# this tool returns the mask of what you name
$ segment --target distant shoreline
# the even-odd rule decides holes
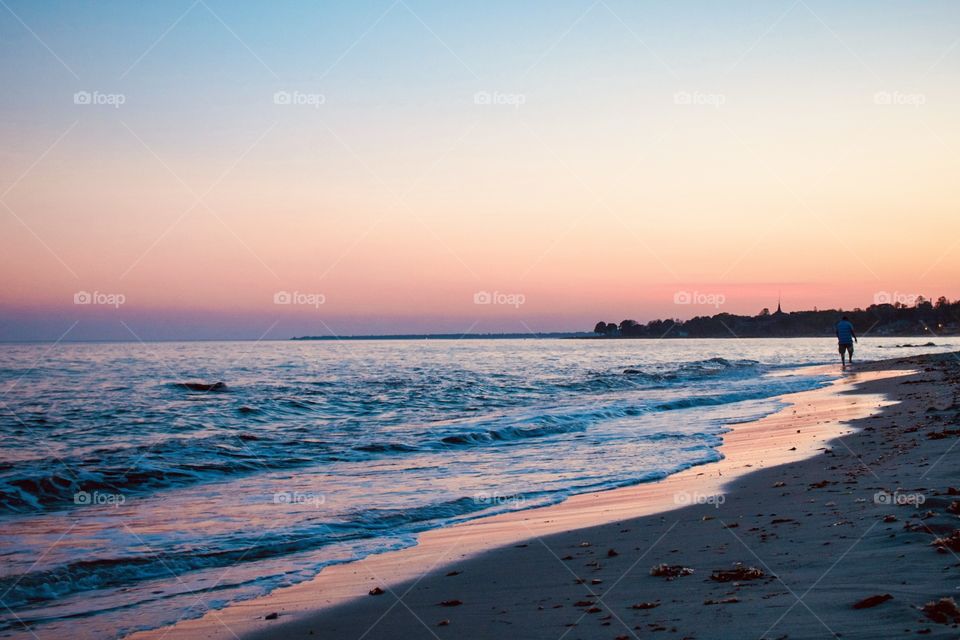
[[[551,332],[549,333],[514,333],[458,334],[454,333],[446,334],[389,334],[385,335],[315,336],[309,336],[293,337],[288,340],[295,341],[314,341],[333,340],[338,341],[379,340],[450,340],[473,339],[507,340],[524,339],[556,339],[579,338],[595,338],[593,334],[586,332]]]
[[[466,340],[496,340],[553,339],[594,340],[600,341],[615,340],[686,340],[699,339],[703,340],[752,339],[774,338],[781,339],[806,338],[832,339],[833,335],[819,334],[789,335],[691,336],[670,335],[659,337],[637,336],[602,336],[585,332],[555,332],[549,333],[460,334],[407,334],[385,335],[304,336],[256,339],[252,338],[199,338],[124,340],[34,340],[0,340],[0,345],[59,344],[121,344],[248,342],[335,341],[388,341],[441,340],[449,341]],[[911,333],[890,335],[866,335],[863,339],[878,338],[892,338],[922,340],[924,344],[913,346],[944,346],[940,344],[925,344],[933,339],[953,338],[960,334],[946,333],[935,336],[928,334]]]
[[[288,338],[292,341],[363,341],[386,340],[452,340],[477,339],[502,340],[535,339],[574,339],[597,340],[647,340],[732,339],[753,339],[776,338],[780,339],[801,338],[833,338],[833,334],[824,334],[772,335],[714,336],[668,335],[660,337],[642,336],[604,335],[582,332],[558,333],[515,333],[493,334],[407,334],[385,335],[327,336],[304,336]],[[862,336],[866,339],[872,338],[895,338],[914,339],[930,341],[932,335],[928,334],[909,333],[878,336]],[[912,346],[940,346],[931,342]],[[939,338],[951,337],[957,334],[946,334],[932,337]]]

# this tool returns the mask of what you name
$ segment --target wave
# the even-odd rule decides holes
[[[686,362],[673,366],[628,365],[618,372],[602,371],[591,372],[585,378],[560,383],[556,386],[565,390],[590,392],[597,391],[620,390],[648,386],[667,386],[682,382],[694,382],[698,380],[727,375],[737,377],[753,373],[758,374],[765,370],[759,361],[747,359],[730,360],[718,356],[708,359]]]
[[[413,535],[423,530],[469,520],[497,511],[532,508],[559,502],[574,494],[632,485],[658,480],[685,469],[718,460],[722,457],[714,447],[719,444],[719,436],[707,434],[657,433],[646,436],[650,439],[678,439],[701,440],[701,456],[671,467],[624,478],[574,485],[563,491],[544,491],[492,496],[484,493],[407,508],[374,508],[346,514],[341,521],[319,523],[257,535],[240,535],[216,541],[214,545],[149,553],[137,556],[123,556],[74,561],[49,569],[28,571],[0,577],[0,593],[4,593],[4,603],[13,610],[36,607],[87,591],[124,588],[136,584],[197,571],[244,565],[320,549],[333,544],[376,539],[376,546],[367,546],[361,556],[413,544]],[[321,569],[324,564],[319,564],[310,572],[301,572],[293,581],[307,579]],[[232,589],[242,583],[222,584],[223,589]],[[257,582],[259,576],[242,580]],[[208,592],[209,584],[200,589]]]
[[[371,443],[354,447],[354,450],[359,451],[373,453],[406,453],[420,451],[418,447],[401,443],[385,442],[387,443]]]
[[[89,504],[90,494],[105,494],[140,495],[171,487],[189,485],[259,471],[293,468],[321,460],[333,450],[328,444],[317,441],[292,441],[246,432],[239,432],[203,438],[173,438],[150,444],[96,449],[83,458],[40,458],[0,467],[0,513],[19,513]]]
[[[224,433],[206,437],[175,437],[151,443],[95,449],[82,457],[50,457],[0,464],[0,513],[20,513],[85,506],[86,494],[121,494],[127,497],[265,471],[292,469],[315,464],[437,451],[449,448],[515,445],[534,440],[585,432],[599,423],[652,413],[722,405],[766,398],[804,388],[814,384],[808,377],[796,381],[779,380],[775,386],[768,384],[724,393],[692,395],[658,402],[614,401],[602,406],[573,407],[563,412],[557,410],[518,417],[507,414],[441,426],[412,435],[408,440],[372,440],[351,446],[331,437],[328,442],[311,436],[315,429],[306,426],[295,434],[262,429]],[[705,362],[707,367],[748,368],[753,364],[713,359]],[[637,439],[654,438],[658,435],[634,434]]]
[[[348,515],[346,521],[322,523],[255,536],[237,536],[217,542],[220,547],[193,548],[125,557],[114,557],[76,561],[50,569],[0,576],[0,593],[4,593],[4,602],[9,608],[32,607],[85,591],[123,587],[133,584],[198,570],[213,569],[260,561],[323,548],[332,544],[379,537],[387,530],[391,535],[415,532],[490,508],[490,503],[474,497],[461,498],[405,509],[372,509]]]
[[[714,406],[738,403],[747,401],[764,399],[814,388],[823,384],[819,378],[806,378],[808,379],[790,380],[781,379],[774,385],[770,383],[764,387],[725,393],[683,397],[664,402],[656,403],[652,408],[657,411],[670,411],[709,406]]]
[[[6,591],[5,600],[10,607],[34,606],[84,591],[122,587],[139,582],[168,577],[173,573],[177,575],[192,571],[230,566],[295,553],[322,546],[336,540],[326,529],[311,532],[301,531],[295,539],[287,535],[232,541],[232,548],[209,551],[201,549],[156,553],[132,557],[117,557],[73,562],[52,569],[4,576],[0,580],[0,592]]]
[[[657,374],[658,379],[666,381],[686,381],[734,373],[738,374],[757,371],[761,370],[761,365],[759,361],[748,359],[729,360],[721,357],[713,357],[706,359],[681,363],[675,370],[664,372]]]
[[[606,421],[639,416],[645,414],[703,407],[710,407],[768,398],[778,395],[811,388],[821,383],[811,377],[797,380],[779,380],[775,386],[768,385],[733,392],[685,396],[672,400],[642,404],[616,403],[587,409],[577,408],[567,413],[546,413],[524,418],[513,418],[508,415],[465,423],[461,429],[452,431],[439,428],[419,434],[419,439],[405,442],[389,441],[367,443],[353,447],[354,451],[381,454],[399,454],[430,451],[451,447],[462,447],[520,443],[529,439],[543,438],[586,431],[591,426]],[[643,440],[669,439],[688,435],[666,432],[651,434],[636,434],[631,437]],[[735,367],[751,367],[750,361],[729,364]]]
[[[550,425],[524,427],[518,426],[507,426],[502,428],[453,434],[442,437],[439,441],[445,445],[479,445],[497,442],[508,442],[517,441],[529,438],[537,438],[585,430],[589,426],[589,422],[574,417],[570,417],[569,421],[563,421]]]
[[[774,389],[769,386],[726,393],[687,396],[668,401],[643,404],[615,403],[604,407],[562,414],[546,414],[520,420],[513,424],[482,429],[470,429],[440,436],[441,445],[471,446],[522,441],[531,438],[541,438],[584,431],[591,426],[601,422],[639,416],[645,414],[711,406],[716,406],[768,398],[778,395],[811,388],[820,383],[811,379],[780,381]],[[652,434],[635,434],[631,437],[643,440],[687,435],[659,432]],[[436,444],[432,443],[426,448],[436,448]],[[404,445],[408,450],[416,445]]]

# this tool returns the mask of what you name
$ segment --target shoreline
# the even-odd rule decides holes
[[[725,505],[718,496],[726,496],[740,480],[758,472],[811,459],[830,441],[853,431],[841,423],[874,415],[878,408],[896,403],[874,392],[848,393],[856,383],[876,382],[909,373],[895,368],[896,359],[863,366],[819,389],[779,397],[789,405],[757,421],[735,424],[723,435],[722,460],[696,466],[658,481],[574,496],[559,504],[487,517],[421,533],[415,546],[375,555],[354,562],[327,567],[312,580],[276,590],[260,598],[234,603],[220,610],[210,610],[201,617],[153,630],[131,634],[132,638],[305,637],[314,629],[323,636],[334,619],[377,620],[376,608],[404,611],[417,627],[408,630],[415,637],[430,637],[446,628],[422,624],[395,598],[407,589],[396,587],[417,579],[420,586],[446,578],[446,570],[455,564],[475,564],[483,558],[507,554],[513,549],[535,546],[531,542],[582,533],[628,520],[658,518],[681,511],[706,508],[721,513]],[[338,625],[336,637],[359,637],[364,631],[355,633]],[[366,593],[377,586],[386,593],[381,598],[370,598]],[[437,613],[453,616],[465,610],[460,607]],[[474,637],[461,626],[456,637]],[[382,629],[396,629],[388,622]],[[376,629],[366,637],[377,637]],[[510,547],[526,541],[523,547]]]

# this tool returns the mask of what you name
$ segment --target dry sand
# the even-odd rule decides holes
[[[950,488],[960,486],[954,446],[960,441],[960,358],[949,354],[861,366],[827,389],[784,396],[792,406],[759,421],[737,425],[723,439],[724,460],[685,471],[659,482],[575,497],[559,505],[497,516],[421,534],[415,547],[325,569],[316,579],[164,629],[135,635],[139,638],[255,638],[263,640],[301,638],[608,638],[877,638],[919,634],[926,637],[959,638],[958,625],[933,621],[919,609],[927,602],[960,595],[960,537],[938,547],[930,543],[960,527]],[[651,575],[651,567],[662,564],[692,569],[693,573],[671,579]],[[744,574],[726,582],[716,571],[733,570],[741,562]],[[873,595],[881,603],[855,608],[854,604]],[[947,428],[945,437],[929,437]],[[381,595],[365,595],[379,586]]]

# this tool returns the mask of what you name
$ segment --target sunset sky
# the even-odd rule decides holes
[[[283,338],[307,334],[591,330],[595,321],[757,312],[783,296],[785,309],[868,306],[880,294],[960,297],[960,5],[956,2],[623,2],[426,2],[422,0],[269,3],[189,0],[156,3],[2,1],[0,15],[0,340],[51,339]],[[693,304],[675,304],[678,292],[697,293]]]

